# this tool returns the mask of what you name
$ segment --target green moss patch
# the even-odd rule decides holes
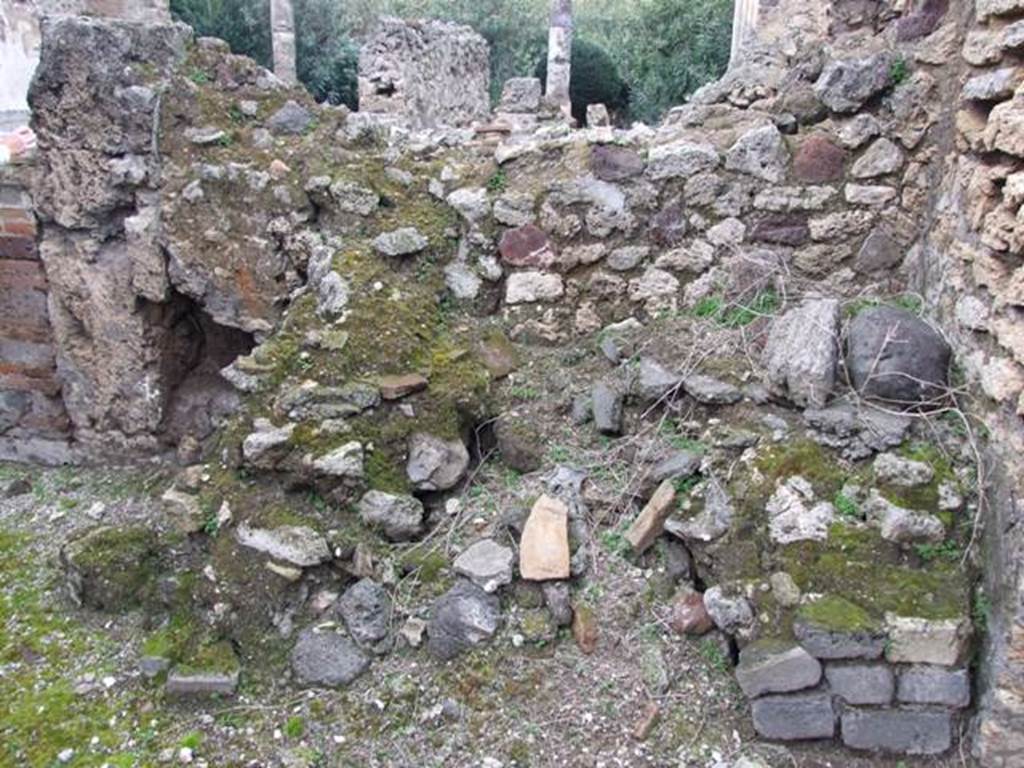
[[[873,632],[880,628],[880,623],[861,607],[839,596],[829,595],[801,607],[797,612],[798,619],[824,629],[837,632]]]

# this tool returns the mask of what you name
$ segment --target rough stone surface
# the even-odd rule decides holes
[[[839,355],[839,332],[840,310],[839,302],[832,299],[806,300],[801,306],[787,312],[773,321],[764,354],[764,362],[769,384],[777,394],[788,398],[798,405],[806,407],[823,407],[835,385]]]
[[[525,524],[520,542],[520,574],[525,580],[538,581],[569,578],[570,573],[570,554],[568,532],[568,508],[564,503],[557,499],[544,495],[535,503]]]
[[[430,242],[414,227],[406,227],[394,231],[382,233],[374,239],[373,244],[374,248],[383,255],[393,257],[413,255],[426,249]]]
[[[835,509],[830,502],[816,502],[811,485],[803,477],[795,476],[788,479],[778,487],[769,500],[765,510],[769,518],[769,530],[772,540],[780,544],[788,544],[801,541],[822,541],[828,538],[829,528],[835,517]]]
[[[669,623],[674,632],[683,635],[694,635],[698,636],[706,634],[714,628],[714,622],[705,607],[703,596],[694,590],[687,588],[673,601]]]
[[[236,529],[236,538],[241,545],[263,553],[272,558],[301,567],[312,567],[331,559],[331,552],[324,537],[308,526],[283,526],[271,529],[252,528],[243,523]]]
[[[940,397],[946,385],[951,352],[948,344],[930,325],[904,310],[882,306],[864,310],[854,318],[849,327],[846,361],[853,385],[863,396],[912,405]]]
[[[665,480],[657,489],[626,532],[625,537],[636,554],[640,554],[647,550],[662,533],[665,521],[674,508],[676,499],[675,484],[670,480]]]
[[[895,680],[892,668],[884,664],[837,664],[833,663],[826,666],[825,675],[832,692],[846,703],[852,705],[885,705],[892,702],[895,688]]]
[[[274,135],[295,135],[304,133],[312,124],[313,116],[309,110],[294,101],[287,101],[267,122],[267,127]]]
[[[885,649],[886,659],[895,663],[926,664],[949,667],[957,665],[965,656],[971,634],[970,623],[965,619],[953,619],[933,620],[911,617],[888,616],[886,620],[889,642]]]
[[[720,586],[716,586],[707,590],[703,596],[704,604],[716,627],[727,633],[734,634],[749,627],[754,620],[753,612],[747,599],[742,596],[729,593]]]
[[[772,640],[760,640],[743,647],[735,672],[737,681],[746,696],[752,698],[771,693],[785,693],[806,689],[817,685],[821,678],[822,668],[820,663],[799,646],[791,642]]]
[[[392,642],[390,631],[392,616],[392,601],[386,590],[380,584],[365,578],[348,588],[338,601],[337,609],[351,637],[360,647],[378,654],[387,652],[391,648]]]
[[[291,666],[299,684],[334,687],[343,687],[352,683],[369,668],[370,658],[349,639],[333,631],[319,631],[311,627],[301,633],[291,654]]]
[[[497,631],[501,621],[500,603],[497,596],[487,593],[471,582],[460,580],[433,604],[427,630],[427,650],[437,658],[445,660],[454,658],[463,652],[481,644],[493,636]]]
[[[592,398],[593,417],[597,430],[603,434],[614,436],[622,434],[624,414],[624,398],[614,385],[601,381],[594,385],[591,392]]]
[[[455,572],[467,578],[486,592],[493,593],[503,586],[511,583],[513,576],[513,564],[514,554],[512,550],[499,544],[492,539],[484,539],[473,544],[461,553],[452,564]]]
[[[880,138],[875,141],[853,165],[851,169],[851,175],[858,179],[869,179],[887,175],[896,172],[903,165],[903,152],[894,142],[886,138]]]
[[[414,497],[394,495],[378,491],[369,491],[363,496],[358,505],[358,511],[363,524],[379,529],[389,540],[402,541],[417,537],[422,531],[425,513],[422,503]]]
[[[416,433],[409,439],[409,456],[406,468],[409,480],[418,491],[441,491],[451,489],[461,481],[467,471],[469,463],[469,453],[461,439],[446,440],[424,433]]]
[[[812,693],[783,696],[766,696],[755,700],[751,706],[755,730],[764,738],[783,740],[831,739],[835,732],[835,716],[830,695],[826,693]]]
[[[782,182],[785,178],[789,155],[781,134],[773,124],[750,131],[742,136],[725,154],[725,168],[738,171],[772,183]]]
[[[862,710],[851,708],[843,711],[841,718],[842,741],[846,746],[856,749],[926,755],[944,753],[952,744],[951,718],[948,711],[908,710]]]
[[[966,707],[970,703],[971,693],[969,672],[965,669],[951,670],[941,667],[915,666],[904,670],[900,673],[897,691],[899,701],[910,704],[939,705],[959,709]]]
[[[358,83],[360,111],[371,113],[383,113],[400,116],[416,127],[461,126],[487,117],[490,105],[489,88],[490,84],[489,47],[485,39],[469,27],[436,20],[408,22],[386,16],[378,24],[360,50]]]
[[[834,112],[845,113],[855,112],[871,98],[886,88],[890,83],[890,71],[892,60],[889,54],[881,53],[864,58],[830,61],[824,68],[814,87],[815,93],[824,104]]]

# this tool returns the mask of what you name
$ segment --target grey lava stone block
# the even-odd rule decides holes
[[[752,704],[753,723],[758,734],[768,739],[789,740],[828,739],[833,737],[835,730],[835,717],[832,706],[832,698],[827,692],[776,696],[767,696],[754,700]]]
[[[865,710],[852,708],[844,711],[841,720],[842,740],[845,745],[852,748],[872,751],[927,755],[943,753],[952,745],[952,725],[950,712],[945,710],[925,709],[903,709]]]
[[[890,704],[893,698],[895,687],[895,680],[892,668],[884,664],[829,664],[825,670],[825,675],[832,692],[851,705]]]
[[[813,687],[820,681],[822,671],[820,663],[799,646],[791,642],[775,640],[760,640],[745,647],[741,653],[736,671],[736,679],[745,695],[752,698],[768,693],[785,693]]]
[[[900,673],[898,688],[898,697],[901,702],[920,704],[931,704],[947,706],[955,708],[965,708],[970,702],[970,678],[966,669],[954,670],[932,666],[914,666]]]

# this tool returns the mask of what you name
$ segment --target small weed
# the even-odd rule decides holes
[[[714,320],[719,325],[725,328],[734,329],[745,327],[761,317],[775,314],[781,305],[778,295],[772,290],[759,292],[748,304],[728,304],[720,297],[706,297],[696,304],[693,310],[695,316]]]
[[[296,715],[289,718],[286,723],[284,728],[284,732],[287,737],[291,739],[300,739],[305,732],[305,720],[300,716]]]
[[[515,399],[523,401],[531,401],[539,399],[540,395],[539,391],[532,387],[524,385],[511,386],[510,393]]]
[[[600,538],[602,545],[608,553],[614,556],[626,558],[633,549],[621,531],[617,530],[607,530],[600,533]]]
[[[188,77],[194,83],[198,85],[204,85],[210,83],[210,77],[205,71],[198,69],[193,69]]]
[[[234,142],[234,136],[229,133],[225,133],[218,141],[219,146],[224,148],[228,148],[232,146]]]
[[[845,518],[855,519],[860,517],[858,506],[854,500],[840,491],[836,493],[833,501],[833,505],[838,513]]]
[[[703,442],[686,436],[676,434],[668,437],[668,441],[673,448],[698,454],[702,454],[706,452],[706,447]]]
[[[73,510],[78,507],[79,502],[75,499],[67,497],[60,497],[57,502],[60,509],[67,512]]]
[[[991,603],[987,595],[983,592],[979,590],[976,594],[974,604],[972,608],[972,620],[979,634],[984,635],[987,631],[991,613]]]
[[[894,60],[890,67],[890,81],[893,86],[897,86],[905,82],[909,74],[909,69],[906,59],[901,57]]]
[[[954,561],[960,558],[961,550],[955,541],[945,541],[937,544],[932,544],[928,543],[915,545],[914,549],[920,558],[925,562],[930,562],[941,559],[941,560]]]
[[[220,525],[217,512],[210,513],[205,520],[203,526],[203,532],[210,537],[214,537],[218,533]]]
[[[500,169],[488,179],[487,186],[487,190],[492,193],[501,193],[506,189],[508,181],[506,173],[504,169]]]
[[[702,482],[703,478],[698,475],[693,475],[683,478],[677,478],[674,484],[678,496],[687,496]]]
[[[562,464],[568,462],[571,456],[571,452],[568,447],[561,445],[553,445],[548,452],[548,456],[551,461],[558,464]]]
[[[185,735],[181,740],[179,744],[181,746],[195,751],[199,748],[202,742],[202,734],[196,731],[192,731]]]
[[[716,642],[711,639],[705,639],[699,647],[699,652],[702,658],[715,670],[722,673],[728,673],[730,665],[728,658]]]
[[[231,105],[228,110],[229,117],[233,123],[239,124],[245,122],[245,116],[237,105]]]
[[[903,309],[917,316],[921,315],[923,311],[923,302],[920,296],[913,294],[899,294],[891,297],[866,297],[855,300],[847,306],[846,311],[850,317],[854,317],[867,309],[882,306],[886,306]]]

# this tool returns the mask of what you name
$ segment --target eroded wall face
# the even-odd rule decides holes
[[[359,89],[360,111],[396,115],[407,119],[412,127],[464,126],[489,115],[489,47],[484,39],[468,27],[437,21],[406,22],[396,19],[383,19],[374,35],[361,49],[359,64]]]

